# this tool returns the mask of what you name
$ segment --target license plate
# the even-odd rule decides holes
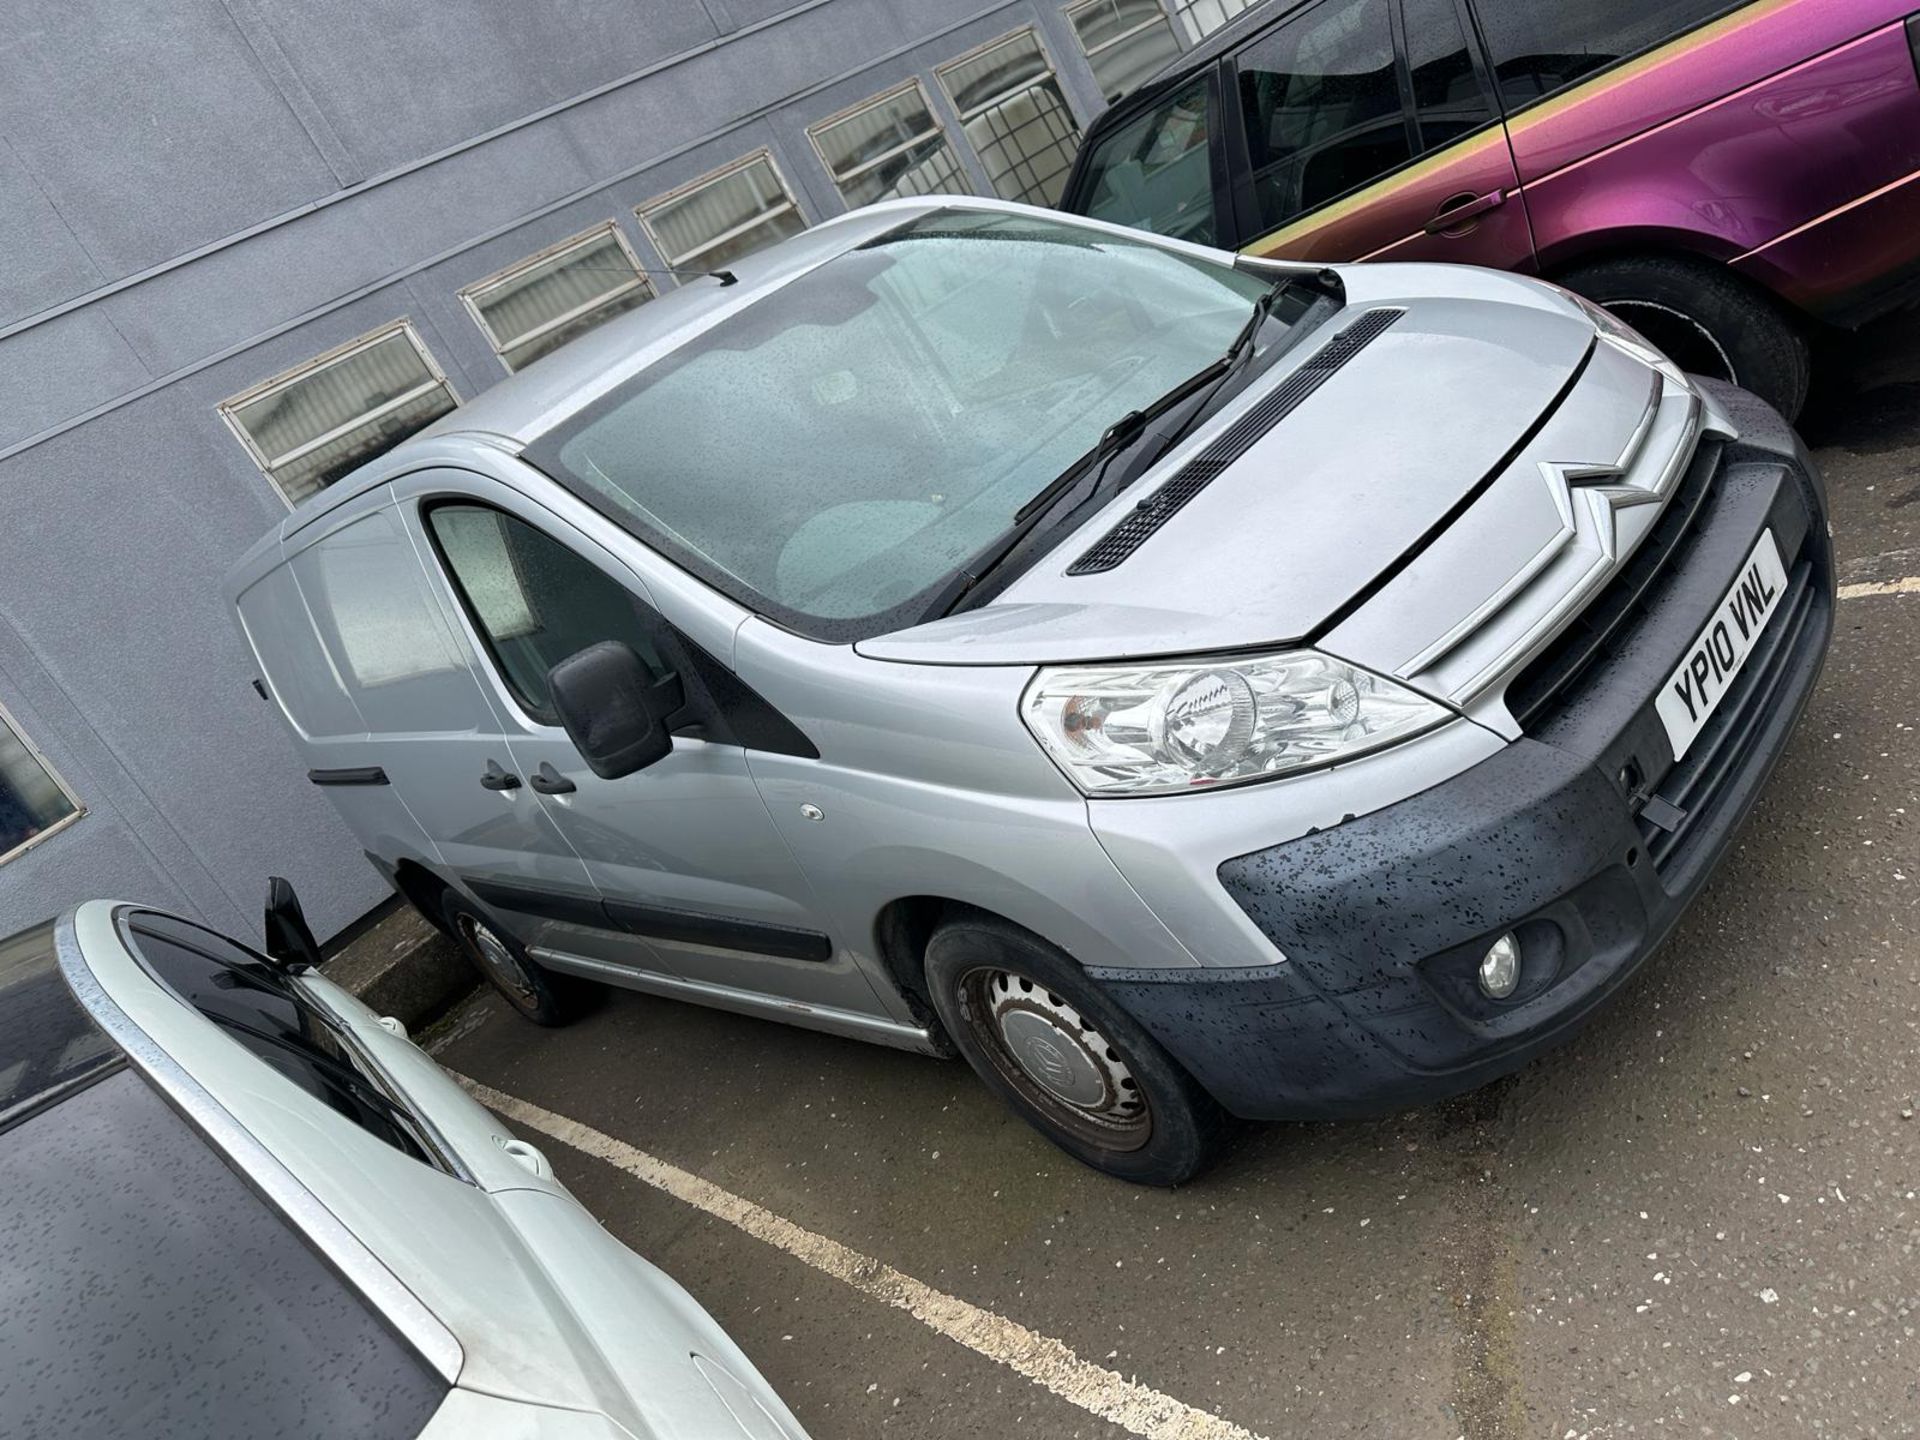
[[[1770,528],[1762,534],[1734,583],[1659,694],[1655,705],[1666,729],[1675,759],[1683,757],[1734,683],[1784,593],[1787,578]]]

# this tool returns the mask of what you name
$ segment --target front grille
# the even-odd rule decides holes
[[[1729,779],[1745,771],[1750,752],[1765,729],[1764,719],[1778,708],[1778,693],[1795,669],[1794,662],[1818,607],[1825,602],[1811,563],[1803,559],[1789,575],[1786,592],[1735,682],[1686,753],[1658,783],[1657,798],[1685,813],[1672,830],[1661,829],[1642,816],[1637,821],[1649,858],[1663,875],[1685,868],[1690,855],[1689,838],[1720,828],[1706,823],[1717,808]]]
[[[1518,724],[1531,733],[1557,718],[1590,668],[1612,655],[1637,621],[1656,603],[1682,555],[1697,532],[1713,498],[1723,445],[1719,440],[1703,439],[1684,477],[1653,528],[1625,566],[1554,641],[1523,669],[1507,690],[1507,703]]]

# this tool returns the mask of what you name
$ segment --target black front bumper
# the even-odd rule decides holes
[[[1738,390],[1714,388],[1743,433],[1736,445],[1705,449],[1690,479],[1700,500],[1691,525],[1658,557],[1643,544],[1638,575],[1596,598],[1588,615],[1609,615],[1606,643],[1584,647],[1579,669],[1523,676],[1531,695],[1525,737],[1458,777],[1381,811],[1223,864],[1220,881],[1288,961],[1246,970],[1091,971],[1229,1110],[1251,1119],[1324,1118],[1376,1114],[1462,1092],[1511,1071],[1576,1028],[1659,945],[1725,851],[1779,756],[1817,678],[1832,631],[1834,590],[1824,491],[1802,447],[1776,414]],[[1770,527],[1788,575],[1788,588],[1734,686],[1678,765],[1653,699]],[[1486,947],[1509,930],[1521,940],[1522,983],[1508,1002],[1488,1001],[1474,979]]]

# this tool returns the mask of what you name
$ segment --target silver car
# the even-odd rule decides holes
[[[1557,288],[1506,274],[1425,265],[1285,266],[995,201],[931,198],[865,208],[679,288],[529,368],[296,510],[236,568],[229,591],[273,702],[374,863],[538,1023],[561,1020],[600,981],[966,1060],[1018,1114],[1086,1163],[1140,1182],[1183,1181],[1212,1155],[1229,1119],[1370,1114],[1470,1088],[1518,1066],[1591,1013],[1659,943],[1731,841],[1817,677],[1832,623],[1832,568],[1821,485],[1789,428],[1746,393],[1684,376],[1620,323]]]
[[[288,887],[269,910],[269,955],[173,915],[99,901],[0,942],[0,1427],[7,1435],[81,1437],[353,1436],[357,1440],[806,1440],[799,1424],[722,1330],[677,1284],[610,1237],[558,1182],[540,1153],[509,1133],[403,1035],[312,969],[317,954]]]

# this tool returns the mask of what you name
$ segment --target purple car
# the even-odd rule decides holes
[[[1316,259],[1424,259],[1466,262],[1541,274],[1612,308],[1688,369],[1743,384],[1794,416],[1808,389],[1808,334],[1820,326],[1852,327],[1920,296],[1920,21],[1914,0],[1612,0],[1588,5],[1537,0],[1276,0],[1253,10],[1105,113],[1089,130],[1061,203],[1068,210],[1264,256]]]

